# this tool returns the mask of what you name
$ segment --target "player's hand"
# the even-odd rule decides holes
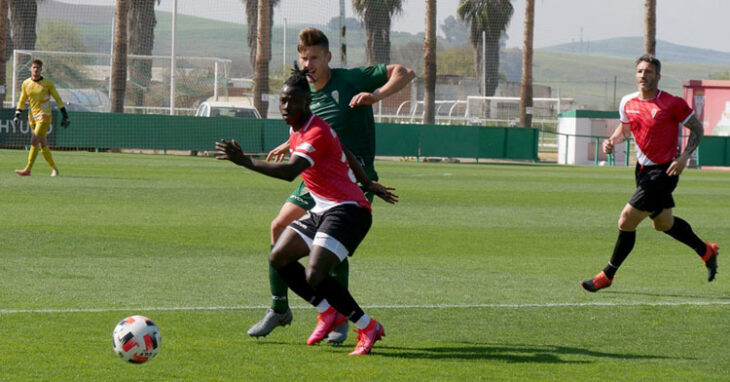
[[[614,144],[612,138],[607,138],[603,143],[603,149],[604,153],[608,154],[612,154],[614,149]]]
[[[680,155],[679,157],[672,162],[666,171],[668,175],[673,176],[679,176],[683,171],[686,167],[689,159],[685,157]]]
[[[16,109],[15,114],[13,121],[13,124],[16,129],[19,127],[20,123],[20,118],[21,112],[17,110]]]
[[[357,106],[370,105],[377,103],[381,99],[372,93],[365,92],[361,92],[353,97],[349,104],[350,107],[353,108]]]
[[[241,165],[249,158],[242,150],[239,144],[235,140],[229,141],[222,139],[220,141],[215,143],[216,148],[217,152],[215,157],[219,160],[228,160],[234,163]]]
[[[282,162],[289,150],[289,146],[288,141],[280,145],[275,148],[269,152],[266,158],[266,161],[271,161],[272,159],[276,162]]]
[[[70,126],[70,121],[68,117],[63,117],[61,122],[61,126],[64,128],[66,128]]]
[[[371,181],[366,188],[365,190],[373,193],[383,200],[388,203],[393,204],[397,203],[399,199],[398,195],[392,192],[395,188],[382,185],[375,181]]]

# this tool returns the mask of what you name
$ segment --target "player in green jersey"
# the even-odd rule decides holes
[[[371,180],[379,180],[374,167],[375,145],[375,123],[371,105],[401,90],[415,77],[414,71],[401,65],[379,65],[350,69],[330,68],[331,53],[328,40],[324,33],[314,28],[306,28],[300,32],[298,42],[299,65],[307,74],[312,94],[311,110],[334,129],[343,145],[354,154]],[[266,336],[277,327],[287,325],[293,320],[287,297],[288,287],[275,270],[269,267],[269,278],[272,295],[272,304],[262,319],[248,330],[248,334],[254,337]],[[277,217],[272,221],[270,230],[272,247],[285,228],[293,221],[303,217],[314,205],[314,200],[302,183],[290,196],[282,207]],[[349,263],[345,260],[331,273],[343,286],[348,287]],[[340,343],[345,340],[348,331],[346,322],[328,335],[328,342]],[[267,160],[281,160],[288,152],[289,146],[287,141],[269,153]],[[372,202],[373,194],[366,193],[367,198]]]

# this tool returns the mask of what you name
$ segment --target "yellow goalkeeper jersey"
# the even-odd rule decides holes
[[[28,116],[30,121],[40,121],[51,120],[51,113],[52,109],[50,101],[52,95],[56,103],[60,108],[64,107],[63,102],[58,94],[54,85],[51,81],[42,77],[39,81],[35,81],[31,78],[26,79],[22,84],[20,98],[16,109],[22,110],[27,100],[30,105]]]

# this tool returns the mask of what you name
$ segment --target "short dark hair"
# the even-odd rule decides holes
[[[300,91],[304,94],[310,94],[311,91],[307,79],[307,69],[301,70],[298,65],[295,61],[293,68],[291,71],[291,76],[286,80],[284,84],[290,87],[295,88]]]
[[[646,62],[654,65],[656,69],[657,74],[660,74],[661,70],[661,63],[659,59],[658,59],[654,56],[650,54],[644,54],[637,59],[635,65],[637,65],[641,62]]]
[[[35,64],[36,64],[41,67],[43,67],[43,62],[39,59],[33,59],[31,62],[31,66]]]
[[[320,30],[315,28],[310,27],[304,29],[299,33],[297,51],[300,52],[306,47],[319,46],[323,47],[325,51],[329,51],[329,43],[328,39],[324,33]]]

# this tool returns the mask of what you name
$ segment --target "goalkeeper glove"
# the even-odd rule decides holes
[[[61,125],[62,127],[67,128],[70,124],[70,122],[67,111],[66,111],[65,107],[60,109],[61,112],[63,117],[62,118]]]
[[[13,121],[14,127],[17,128],[19,127],[20,121],[21,111],[20,109],[16,109],[15,114]]]

